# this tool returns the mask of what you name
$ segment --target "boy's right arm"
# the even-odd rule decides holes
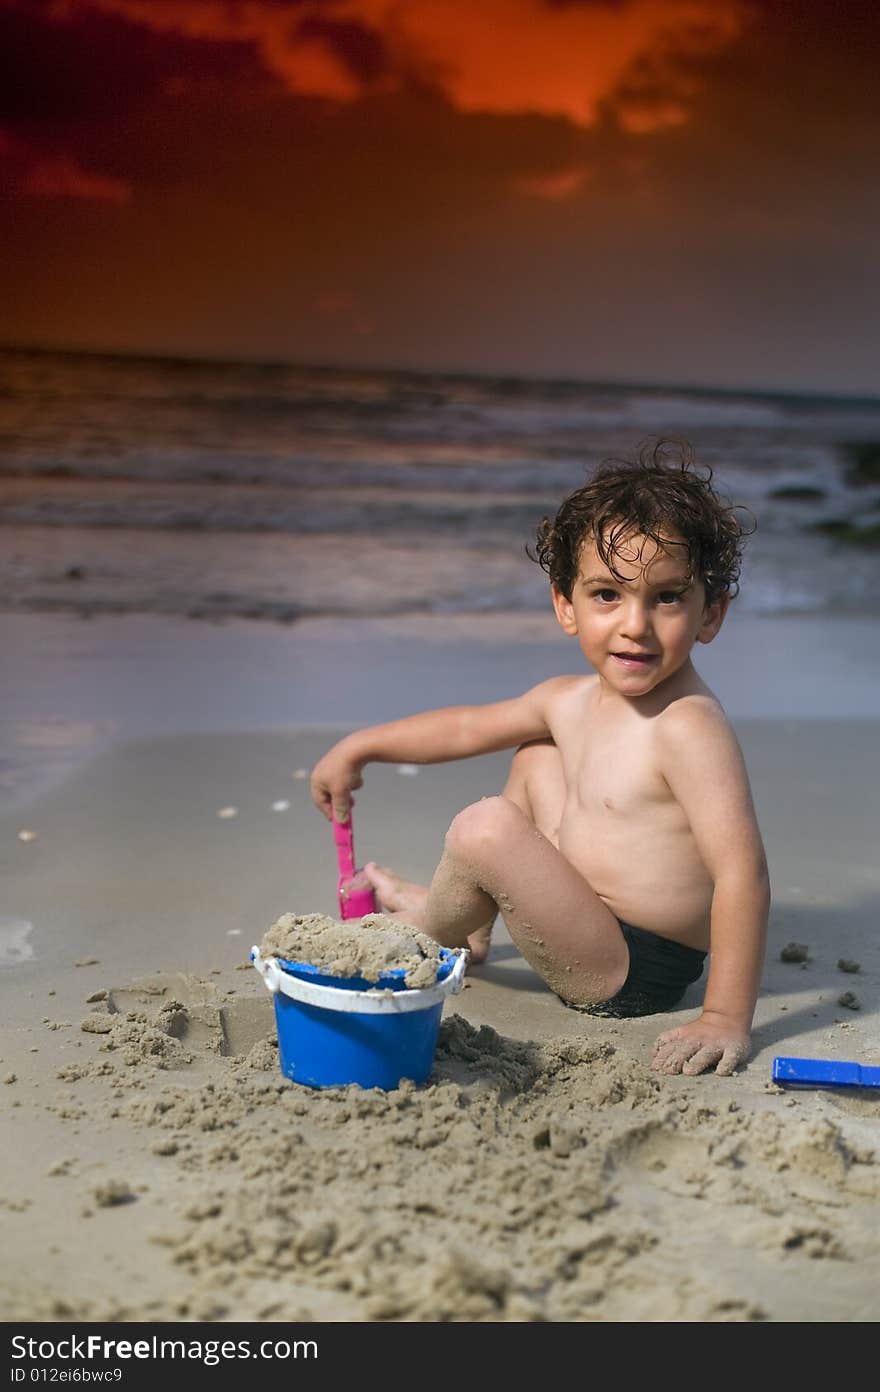
[[[311,771],[311,790],[314,803],[328,819],[347,820],[352,801],[351,792],[363,785],[362,770],[369,761],[422,764],[450,761],[502,750],[549,734],[548,706],[561,684],[570,685],[572,677],[556,677],[542,683],[515,698],[490,704],[439,708],[353,732],[334,745]]]

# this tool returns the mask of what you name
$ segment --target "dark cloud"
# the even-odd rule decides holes
[[[338,55],[353,76],[366,85],[373,83],[390,71],[389,57],[384,39],[378,30],[361,23],[340,21],[318,15],[311,15],[304,18],[297,28],[297,36],[306,39],[319,39]]]
[[[835,5],[829,0],[744,5],[747,23],[723,48],[692,26],[682,42],[657,42],[634,62],[600,103],[595,125],[528,111],[462,111],[439,86],[384,82],[392,62],[383,37],[364,23],[342,22],[334,7],[265,0],[265,8],[291,17],[290,31],[338,56],[364,95],[352,102],[297,95],[256,39],[192,37],[81,3],[66,10],[20,0],[0,0],[0,90],[7,186],[17,190],[15,251],[0,268],[20,307],[8,322],[35,337],[41,295],[52,331],[73,342],[80,323],[93,342],[127,344],[126,331],[150,346],[260,350],[346,357],[345,316],[377,324],[374,352],[389,361],[502,361],[576,368],[588,352],[622,373],[638,348],[668,371],[719,373],[738,351],[743,381],[753,366],[752,334],[773,339],[781,362],[787,333],[821,359],[823,331],[839,343],[846,314],[853,323],[852,354],[869,335],[856,321],[872,303],[866,277],[880,202],[876,61],[880,46],[880,6]],[[597,0],[596,9],[625,9],[628,3]]]
[[[18,0],[5,0],[0,16],[0,123],[13,143],[19,174],[27,155],[38,164],[54,156],[70,157],[92,170],[116,177],[133,177],[172,183],[203,168],[211,145],[223,140],[224,124],[235,124],[239,102],[246,108],[283,95],[279,80],[264,69],[252,43],[196,38],[154,31],[120,16],[87,6],[59,12]]]
[[[202,76],[254,75],[256,65],[251,45],[158,33],[117,15],[87,6],[59,13],[19,0],[7,0],[0,10],[0,121],[30,130],[113,117],[146,107],[176,80],[196,81]]]
[[[15,141],[15,161],[6,165],[20,189],[27,186],[27,164],[59,156],[73,158],[84,169],[133,182],[140,191],[187,186],[195,218],[202,196],[258,201],[268,215],[282,206],[313,204],[318,223],[346,197],[374,197],[379,179],[387,197],[443,203],[455,196],[478,197],[496,181],[570,161],[583,138],[563,117],[458,115],[441,93],[417,85],[343,104],[290,92],[277,73],[267,71],[253,43],[188,37],[176,31],[156,30],[82,4],[62,20],[17,2],[0,10],[0,43],[7,63],[0,120]],[[365,83],[381,77],[387,61],[381,37],[359,25],[338,24],[312,16],[298,27],[304,37],[326,40]]]
[[[740,37],[721,50],[705,51],[692,30],[689,42],[659,44],[638,59],[600,106],[600,119],[593,128],[579,128],[562,115],[461,113],[439,92],[407,86],[347,103],[294,95],[266,65],[253,41],[189,37],[176,30],[156,29],[82,3],[64,12],[19,0],[5,0],[0,9],[0,45],[6,70],[0,77],[0,117],[21,151],[71,156],[84,169],[156,190],[188,183],[194,210],[201,194],[261,200],[267,211],[288,204],[337,210],[344,196],[367,200],[371,182],[380,179],[384,198],[417,200],[427,209],[484,200],[521,177],[557,176],[587,163],[599,176],[583,184],[571,179],[572,197],[590,207],[651,189],[657,202],[703,205],[711,218],[723,203],[758,204],[786,189],[795,204],[812,201],[822,181],[841,189],[876,143],[874,57],[868,38],[880,28],[880,6],[842,6],[827,0],[749,7],[750,20]],[[300,17],[293,29],[330,46],[356,78],[368,86],[381,80],[389,61],[382,36],[365,25],[340,21],[288,0],[264,0],[265,7]],[[687,109],[679,125],[664,127],[663,112],[681,98]],[[635,111],[646,119],[642,129],[626,129],[626,116]]]

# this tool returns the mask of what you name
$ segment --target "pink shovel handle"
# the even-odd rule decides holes
[[[374,892],[371,886],[364,884],[351,885],[354,878],[362,873],[355,869],[352,816],[351,810],[347,822],[341,824],[333,817],[333,830],[337,853],[338,871],[337,894],[340,916],[343,920],[363,916],[377,911]]]
[[[352,814],[350,810],[348,821],[344,823],[338,822],[334,815],[332,824],[334,839],[336,847],[338,868],[340,877],[353,875],[355,870]]]

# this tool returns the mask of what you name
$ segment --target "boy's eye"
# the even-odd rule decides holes
[[[665,604],[674,603],[682,598],[682,592],[678,591],[664,591],[659,593],[658,598],[660,602]]]
[[[617,598],[617,592],[612,589],[605,588],[594,591],[593,597],[602,601],[603,602],[610,602]]]

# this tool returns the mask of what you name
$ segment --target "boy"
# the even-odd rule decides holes
[[[494,918],[500,910],[516,947],[566,1004],[600,1015],[635,1016],[673,1009],[712,953],[701,1017],[658,1036],[653,1068],[668,1073],[732,1072],[749,1054],[751,1026],[763,962],[770,897],[767,865],[742,754],[722,707],[691,665],[691,648],[716,638],[737,585],[744,528],[711,487],[711,469],[699,474],[683,441],[676,462],[662,442],[633,461],[608,461],[538,529],[536,559],[549,574],[555,615],[565,633],[576,639],[594,674],[554,677],[507,701],[433,710],[353,733],[334,745],[312,772],[312,798],[325,816],[345,820],[368,761],[430,763],[516,748],[504,793],[467,806],[453,821],[429,889],[410,883],[371,862],[364,868],[383,909],[449,947],[470,947],[472,964],[486,960]]]

